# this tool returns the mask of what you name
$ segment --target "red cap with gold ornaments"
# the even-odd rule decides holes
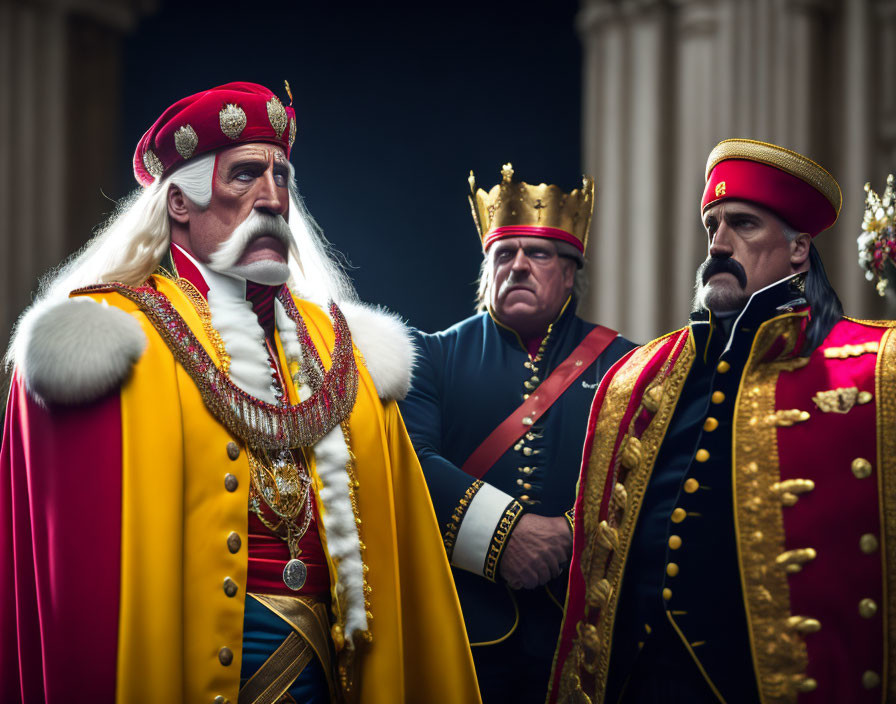
[[[828,171],[807,157],[772,144],[748,139],[729,139],[721,142],[712,150],[707,161],[705,175],[706,183],[700,212],[724,199],[737,199],[751,202],[767,208],[779,216],[790,226],[813,237],[835,224],[841,207],[842,197],[838,183]]]
[[[142,186],[146,187],[195,156],[236,144],[254,142],[266,142],[280,145],[288,155],[296,134],[295,112],[292,107],[285,107],[273,92],[258,84],[246,82],[233,82],[183,98],[169,107],[143,136],[138,144],[133,161],[135,177]]]

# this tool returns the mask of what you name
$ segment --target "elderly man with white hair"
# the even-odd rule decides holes
[[[472,661],[427,489],[395,402],[407,392],[412,356],[409,336],[401,322],[361,304],[297,197],[288,156],[296,133],[295,113],[262,85],[233,82],[180,100],[163,113],[138,144],[133,169],[143,189],[78,255],[56,272],[17,327],[8,360],[15,365],[0,463],[0,589],[6,595],[0,613],[0,700],[120,702],[397,702],[478,700]]]

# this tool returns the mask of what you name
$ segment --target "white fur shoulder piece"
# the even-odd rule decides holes
[[[119,309],[82,297],[35,304],[23,315],[17,331],[12,356],[22,374],[29,393],[41,403],[52,402],[71,405],[92,401],[120,386],[146,348],[147,340],[139,322],[132,316]]]
[[[409,392],[416,351],[409,330],[400,317],[381,307],[376,307],[360,303],[344,303],[338,304],[347,321],[354,343],[362,355],[380,398],[384,400],[402,400]]]

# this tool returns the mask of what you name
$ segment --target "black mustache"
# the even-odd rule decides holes
[[[730,273],[736,277],[741,288],[745,290],[747,283],[747,278],[745,270],[740,263],[729,257],[709,257],[703,262],[698,270],[698,275],[702,283],[705,285],[709,278],[719,273]]]

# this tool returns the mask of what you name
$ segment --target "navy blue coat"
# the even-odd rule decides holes
[[[410,393],[400,407],[428,484],[438,520],[447,538],[453,514],[475,479],[459,469],[486,436],[521,404],[533,385],[529,354],[516,333],[496,323],[487,313],[477,314],[437,334],[416,333],[418,356]],[[608,368],[636,345],[618,336],[513,448],[508,449],[483,477],[483,481],[513,496],[527,511],[546,516],[561,516],[573,506],[588,415],[595,388]],[[471,644],[486,644],[501,640],[515,629],[519,614],[515,594],[502,583],[496,583],[479,574],[453,568]],[[554,325],[537,368],[537,378],[542,382],[563,361],[595,326],[574,315],[575,301],[571,301]],[[550,611],[547,639],[552,652],[559,626],[567,579],[566,572],[551,583],[551,597],[541,590]]]

